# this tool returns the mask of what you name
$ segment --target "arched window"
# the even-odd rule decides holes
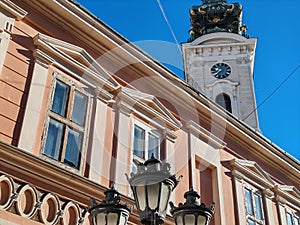
[[[216,98],[216,103],[218,104],[231,113],[232,113],[231,101],[230,97],[226,94],[224,93],[219,94]]]

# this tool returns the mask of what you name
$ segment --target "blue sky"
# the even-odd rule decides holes
[[[254,79],[257,103],[259,107],[258,112],[260,128],[264,136],[290,154],[300,160],[300,67],[295,73],[291,74],[300,64],[300,29],[299,16],[300,0],[291,0],[287,2],[282,0],[241,0],[237,1],[243,5],[243,21],[248,27],[248,34],[252,37],[258,38],[255,62]],[[126,1],[122,0],[79,0],[77,1],[104,22],[132,42],[136,42],[148,40],[153,40],[171,42],[176,43],[160,10],[157,0],[130,0]],[[201,5],[201,0],[160,0],[168,20],[179,43],[186,42],[189,36],[188,31],[190,27],[189,18],[189,8],[193,5]],[[170,56],[182,59],[179,51],[175,50]],[[176,69],[177,74],[182,77],[182,72]],[[151,49],[145,49],[152,55]],[[279,85],[285,80],[285,81],[280,87]],[[229,3],[235,2],[227,0]]]

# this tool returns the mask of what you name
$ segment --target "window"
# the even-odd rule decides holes
[[[264,220],[263,216],[262,197],[261,193],[260,191],[245,187],[244,189],[245,205],[246,209],[246,213],[247,221],[248,225],[254,225],[263,224],[263,220]]]
[[[300,225],[300,222],[299,218],[294,215],[294,214],[288,212],[286,213],[287,221],[287,225]]]
[[[151,157],[153,153],[156,158],[160,158],[160,137],[159,133],[155,130],[154,130],[140,122],[135,120],[134,122],[133,141],[133,160],[134,164],[132,170],[136,171],[136,165],[142,163],[146,160],[150,158],[152,158]]]
[[[231,99],[230,98],[227,94],[221,93],[223,94],[219,94],[216,98],[216,103],[218,104],[225,109],[231,113],[232,113]]]
[[[88,101],[88,96],[73,85],[68,85],[68,84],[57,79],[54,91],[53,98],[49,113],[49,122],[43,154],[49,157],[69,165],[70,166],[79,169],[84,138]]]

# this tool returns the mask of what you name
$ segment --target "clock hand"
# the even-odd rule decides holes
[[[222,70],[223,69],[218,68],[218,70],[213,74],[214,76],[219,74]]]

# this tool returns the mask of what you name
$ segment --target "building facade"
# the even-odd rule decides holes
[[[104,192],[113,182],[123,201],[133,205],[132,194],[124,173],[130,174],[153,153],[163,161],[169,162],[174,173],[184,176],[170,198],[174,203],[183,202],[183,193],[192,187],[201,194],[201,201],[207,204],[216,203],[215,213],[211,225],[235,224],[298,225],[300,206],[300,163],[273,144],[258,132],[259,126],[256,114],[247,115],[256,107],[252,75],[256,40],[247,37],[245,33],[239,31],[238,17],[241,10],[240,5],[227,6],[226,1],[203,1],[202,14],[191,14],[192,22],[201,20],[205,26],[201,28],[193,26],[191,39],[183,47],[185,65],[186,81],[182,80],[165,67],[117,33],[77,3],[70,0],[31,1],[11,0],[0,0],[0,199],[0,225],[33,224],[91,224],[88,208],[91,198],[101,201],[104,197]],[[214,4],[221,4],[231,18],[207,19]],[[141,224],[135,209],[129,219],[128,225]],[[230,29],[211,25],[210,20],[216,23],[224,21],[231,25]],[[175,224],[171,217],[167,216],[165,224]],[[229,99],[231,107],[227,107],[226,95]]]

